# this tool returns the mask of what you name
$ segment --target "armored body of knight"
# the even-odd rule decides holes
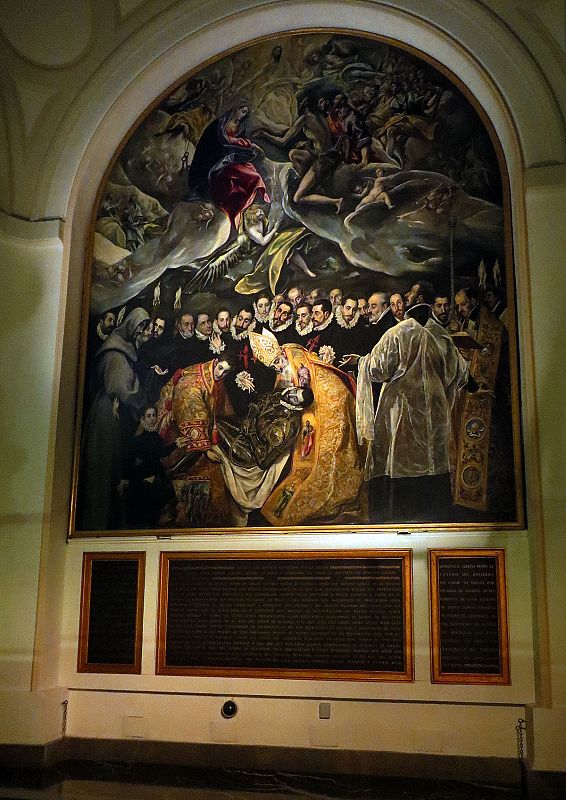
[[[272,333],[265,332],[261,334],[250,333],[250,343],[256,359],[275,371],[275,390],[260,396],[250,407],[242,420],[222,412],[219,401],[220,382],[211,378],[205,398],[214,397],[213,408],[200,403],[201,392],[190,369],[184,371],[173,387],[170,401],[162,393],[160,417],[166,428],[185,432],[201,455],[194,467],[201,480],[210,480],[216,492],[223,485],[225,500],[216,494],[211,519],[236,527],[246,527],[252,512],[261,514],[261,521],[273,526],[337,524],[367,521],[367,491],[363,476],[364,454],[357,442],[355,416],[355,387],[347,376],[298,345],[280,347]],[[213,425],[218,438],[206,435],[201,446],[196,444],[198,433],[210,430]],[[202,414],[195,415],[194,403],[187,402],[194,395],[199,401]],[[199,376],[207,367],[213,375],[214,362],[199,366]],[[308,441],[300,434],[307,430]]]

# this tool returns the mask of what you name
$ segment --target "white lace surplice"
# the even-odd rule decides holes
[[[441,474],[449,471],[449,444],[451,425],[451,411],[457,391],[467,382],[468,367],[446,331],[431,319],[423,327],[416,320],[408,319],[388,330],[371,352],[359,360],[356,412],[356,423],[359,442],[368,441],[369,445],[365,473],[366,478],[382,475],[393,477],[414,477]],[[381,382],[382,386],[377,409],[374,416],[371,382]]]

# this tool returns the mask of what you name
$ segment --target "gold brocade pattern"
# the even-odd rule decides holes
[[[463,400],[458,433],[458,443],[455,475],[454,502],[459,505],[478,510],[486,510],[488,502],[488,473],[493,395],[479,392],[466,394]],[[480,314],[479,327],[476,338],[482,349],[474,350],[470,366],[470,375],[480,384],[493,392],[495,383],[503,339],[504,327],[501,321],[482,307]]]
[[[275,490],[263,506],[262,513],[271,524],[288,526],[329,522],[367,522],[367,501],[363,477],[363,459],[356,438],[355,411],[355,398],[337,373],[297,344],[284,347],[295,376],[301,366],[308,368],[315,400],[302,419],[303,428],[309,421],[314,430],[314,445],[306,457],[302,452],[302,440],[298,440],[294,448],[291,472]]]
[[[205,454],[212,446],[210,437],[215,413],[232,413],[221,386],[214,382],[212,361],[184,368],[176,381],[171,379],[162,390],[158,406],[158,422],[160,431],[170,442],[180,435],[188,437],[187,445],[175,452],[180,454],[202,452],[200,457],[182,464],[175,471],[173,483],[177,500],[174,519],[170,523],[175,527],[185,528],[217,527],[233,524],[232,508],[219,465],[210,461]]]
[[[173,417],[182,436],[187,437],[186,451],[207,450],[211,448],[210,430],[214,414],[214,381],[212,375],[212,361],[204,364],[198,364],[184,369],[181,377],[177,383],[173,393],[172,405]]]

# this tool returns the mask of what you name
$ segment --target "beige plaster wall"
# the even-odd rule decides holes
[[[3,630],[0,657],[0,684],[3,689],[29,690],[31,686],[32,656],[35,631],[34,624],[38,593],[40,548],[44,521],[44,506],[51,418],[51,397],[53,386],[53,369],[57,331],[62,248],[58,238],[45,238],[31,241],[17,236],[23,234],[24,225],[14,225],[10,233],[0,232],[3,280],[2,302],[3,332],[0,342],[0,360],[4,377],[1,395],[2,411],[1,434],[4,443],[0,471],[0,496],[2,543],[1,573],[3,580],[0,596]]]
[[[0,396],[0,433],[2,452],[0,469],[0,743],[23,742],[40,744],[58,737],[61,732],[62,702],[65,694],[52,679],[44,693],[32,692],[37,654],[36,618],[42,582],[41,563],[43,543],[52,520],[48,500],[51,485],[52,435],[52,409],[58,329],[63,250],[57,223],[30,224],[0,216],[0,261],[2,276],[2,333],[0,337],[0,360],[3,378]],[[51,642],[52,664],[58,664],[59,630],[59,625]],[[61,557],[58,561],[47,568],[56,575],[64,561]],[[56,598],[50,614],[58,618]]]
[[[48,25],[39,0],[35,16],[27,1],[25,19],[16,4],[2,4],[0,97],[1,205],[11,215],[0,218],[0,263],[4,299],[0,362],[7,369],[0,401],[3,446],[1,595],[3,624],[0,628],[0,742],[45,742],[61,734],[62,700],[69,695],[69,733],[79,736],[129,735],[123,719],[140,715],[143,736],[217,742],[228,735],[217,714],[221,698],[230,695],[246,698],[230,742],[333,746],[482,755],[514,756],[514,721],[529,704],[529,753],[535,768],[566,769],[566,723],[564,609],[564,483],[561,472],[564,451],[560,356],[564,349],[556,321],[564,276],[564,233],[559,230],[566,203],[564,112],[564,46],[560,2],[546,3],[543,15],[521,3],[505,4],[456,1],[449,5],[405,0],[401,2],[196,2],[165,2],[117,2],[111,19],[103,1],[50,0]],[[412,685],[156,678],[153,672],[158,550],[197,549],[203,542],[189,537],[165,544],[154,541],[65,542],[72,450],[75,386],[84,246],[89,214],[104,169],[125,132],[151,100],[187,70],[230,45],[275,30],[321,23],[383,32],[432,53],[460,76],[487,109],[507,154],[513,197],[526,467],[530,525],[528,533],[413,535],[415,594],[416,681]],[[502,546],[506,549],[510,599],[511,687],[440,687],[429,684],[428,623],[425,552],[431,546]],[[81,556],[84,550],[141,548],[148,554],[143,674],[129,678],[75,674]],[[211,547],[290,547],[284,538],[211,539]],[[322,697],[337,699],[332,725],[322,729],[313,715],[313,699]],[[352,547],[344,536],[295,539],[292,547]],[[370,535],[355,540],[359,547],[407,547],[407,538]],[[275,715],[286,721],[284,734],[267,729]],[[63,224],[19,221],[16,217],[64,220]],[[77,36],[64,35],[72,19]],[[452,735],[466,723],[470,734]]]
[[[518,533],[452,535],[415,533],[409,537],[389,534],[330,535],[310,537],[252,536],[214,538],[210,548],[266,549],[325,548],[385,548],[411,547],[413,553],[415,680],[411,683],[286,680],[155,676],[159,552],[201,548],[204,540],[194,537],[171,541],[73,542],[68,546],[60,684],[70,687],[69,734],[85,736],[130,738],[128,716],[137,717],[134,737],[166,741],[221,742],[305,747],[311,746],[351,749],[513,757],[516,751],[515,726],[527,703],[534,702],[530,597],[525,590],[529,572],[527,535]],[[443,686],[430,683],[430,670],[427,548],[436,547],[487,546],[506,548],[509,606],[512,610],[510,629],[512,680],[511,686]],[[146,550],[146,582],[144,616],[144,644],[141,675],[77,674],[76,669],[80,577],[83,552],[137,550]],[[225,698],[235,697],[241,709],[233,725],[221,720],[220,709]],[[319,722],[317,700],[332,700],[333,712],[329,724]]]

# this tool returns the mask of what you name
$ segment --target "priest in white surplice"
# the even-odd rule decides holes
[[[468,367],[446,331],[432,319],[431,306],[423,303],[415,306],[407,312],[406,319],[387,331],[369,354],[359,359],[356,410],[356,423],[359,444],[368,443],[365,477],[371,479],[370,496],[370,522],[423,521],[442,521],[448,519],[452,502],[450,479],[449,446],[451,430],[451,412],[457,391],[467,384]],[[375,413],[371,382],[383,383]]]

